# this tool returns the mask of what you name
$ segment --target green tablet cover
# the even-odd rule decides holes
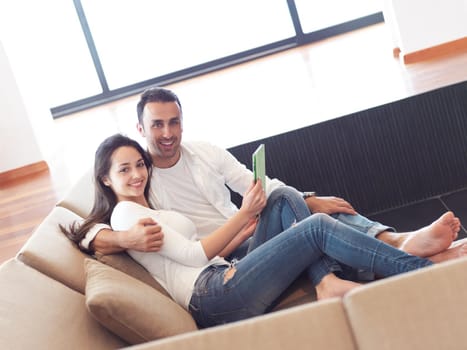
[[[254,178],[254,180],[260,179],[263,187],[264,192],[265,191],[266,185],[266,179],[265,156],[265,148],[264,144],[260,144],[258,148],[255,151],[252,156],[252,163]]]

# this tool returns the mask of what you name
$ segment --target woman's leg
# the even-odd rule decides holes
[[[373,238],[365,235],[325,214],[314,214],[261,245],[236,264],[228,268],[221,268],[215,272],[203,273],[197,281],[190,306],[190,310],[200,326],[205,327],[234,321],[263,314],[271,304],[297,277],[304,269],[320,260],[325,254],[340,262],[355,268],[372,271],[382,276],[391,276],[433,264],[430,260],[410,255]]]
[[[353,215],[340,213],[330,215],[335,219],[347,225],[368,236],[375,237],[383,232],[391,232],[396,233],[394,228],[369,219],[359,214]],[[352,281],[371,281],[375,279],[375,274],[371,272],[355,269],[341,263],[341,271],[336,271],[336,274],[339,278]],[[323,276],[323,274],[314,274],[314,278],[312,280],[317,287]],[[332,290],[334,286],[329,283],[327,285],[331,286],[330,290],[324,290],[323,294],[332,295],[333,291]],[[321,287],[322,290],[324,287]]]
[[[248,249],[244,246],[236,252],[235,257],[239,259],[273,237],[300,221],[311,215],[309,209],[300,192],[290,186],[285,186],[275,190],[269,195],[267,205],[262,212],[258,226],[253,237],[249,240]],[[325,256],[307,269],[307,274],[313,285],[316,286],[321,282],[322,278],[330,273],[335,273],[341,278],[349,280],[356,280],[365,281],[374,279],[374,274],[364,271],[359,271],[343,265],[328,256]],[[363,233],[373,237],[382,232],[395,231],[390,227],[370,220],[360,215],[336,214],[332,214],[333,217]]]

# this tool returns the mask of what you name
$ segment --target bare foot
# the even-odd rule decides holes
[[[442,252],[449,248],[453,241],[457,236],[460,229],[460,220],[450,211],[448,211],[431,224],[416,231],[407,234],[407,237],[400,247],[400,249],[410,254],[422,257],[430,257]]]
[[[322,300],[335,297],[342,297],[349,291],[361,285],[360,283],[355,282],[341,279],[337,277],[333,273],[326,275],[316,287],[317,300]]]
[[[427,258],[435,263],[437,263],[458,258],[467,256],[467,238],[461,240],[453,242],[449,248],[444,251],[441,252],[432,256],[431,256]]]

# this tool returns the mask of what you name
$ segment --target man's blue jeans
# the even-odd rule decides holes
[[[210,266],[203,271],[196,281],[189,308],[199,327],[207,327],[243,319],[263,314],[290,284],[307,268],[319,262],[325,255],[352,268],[373,272],[383,277],[391,276],[433,264],[430,260],[408,254],[372,237],[363,234],[354,228],[328,215],[317,213],[306,218],[255,248],[244,257],[228,266]]]
[[[298,222],[306,218],[311,215],[309,209],[300,192],[290,186],[285,186],[277,189],[272,192],[268,198],[267,204],[261,214],[259,223],[253,236],[230,255],[229,260],[236,259],[240,259],[270,239],[274,237]],[[307,269],[307,274],[314,286],[318,285],[322,278],[326,275],[332,272],[344,279],[354,280],[371,279],[372,274],[363,271],[359,271],[339,263],[335,260],[327,256],[323,256],[320,260]],[[374,237],[381,232],[395,229],[370,220],[360,215],[334,214],[333,217],[349,226],[366,235]]]

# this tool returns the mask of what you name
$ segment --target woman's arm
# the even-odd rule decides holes
[[[200,240],[207,257],[210,259],[217,255],[225,256],[232,251],[247,238],[239,233],[246,233],[249,231],[242,231],[250,221],[251,219],[256,217],[262,210],[266,204],[266,197],[259,180],[257,183],[251,185],[243,197],[242,205],[238,212],[232,217],[222,226],[206,237]],[[227,248],[231,248],[230,252],[228,252]]]
[[[226,257],[230,255],[234,251],[245,241],[252,236],[256,228],[258,222],[258,218],[252,218],[248,222],[242,229],[231,241],[218,255],[222,257]]]
[[[211,259],[218,255],[234,238],[242,228],[246,225],[249,220],[259,214],[266,204],[266,198],[260,182],[255,183],[257,184],[252,184],[249,189],[245,194],[240,210],[221,227],[200,241],[191,241],[180,233],[191,228],[194,232],[194,225],[187,219],[179,214],[172,212],[165,212],[165,222],[158,222],[161,226],[164,233],[164,244],[158,253],[168,258],[185,265],[194,267],[203,266]],[[153,215],[153,221],[159,221],[155,211],[149,208],[144,207],[136,203],[124,201],[117,204],[112,214],[111,223],[114,230],[127,230],[131,227],[141,218]],[[192,226],[188,226],[183,223],[184,220],[189,222]],[[192,236],[193,232],[188,232],[187,236]],[[175,227],[180,231],[174,230]]]

